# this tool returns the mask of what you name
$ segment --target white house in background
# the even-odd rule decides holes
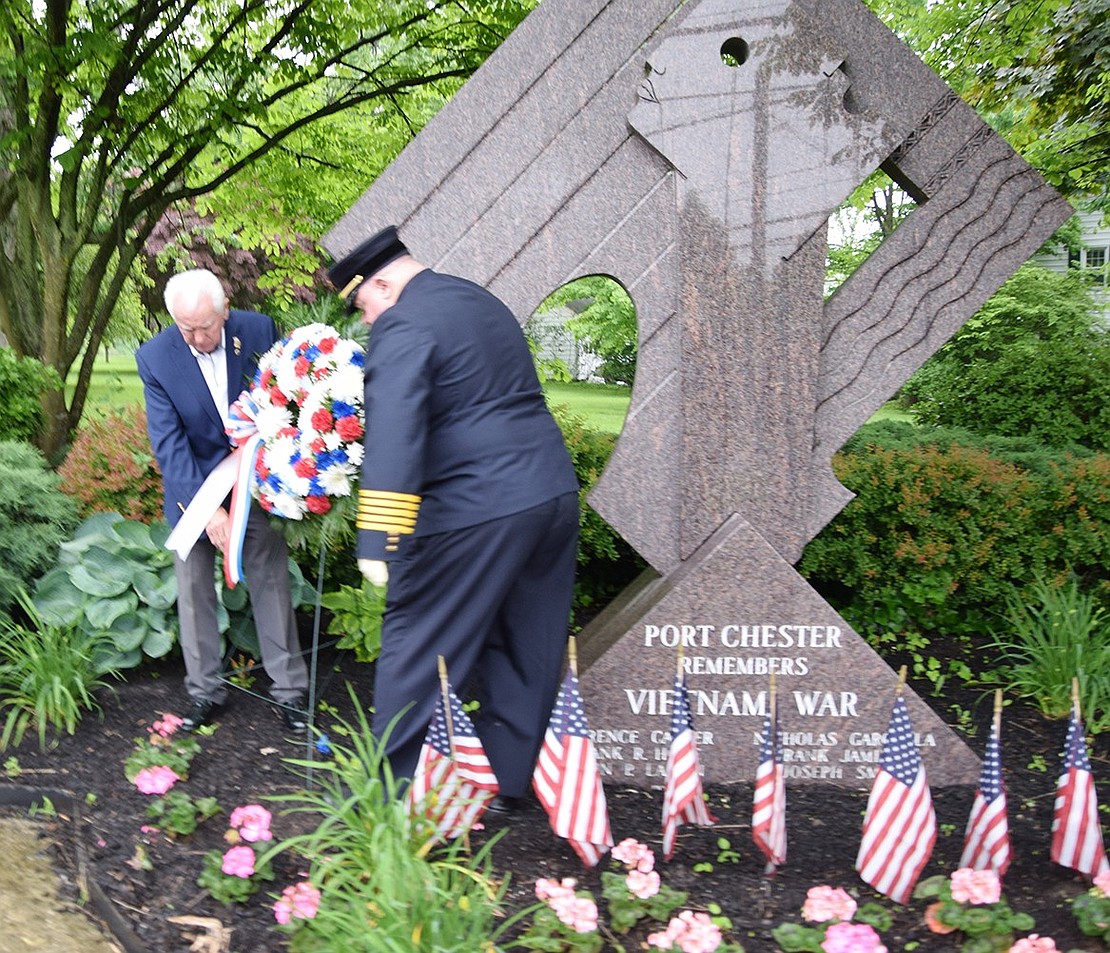
[[[1083,246],[1078,253],[1069,253],[1066,248],[1060,248],[1051,253],[1036,256],[1035,261],[1047,268],[1063,272],[1069,267],[1078,267],[1089,280],[1095,300],[1100,305],[1105,319],[1110,323],[1110,218],[1101,211],[1077,212],[1080,223]]]
[[[525,326],[525,331],[537,348],[536,358],[543,360],[560,360],[564,362],[573,380],[590,380],[603,361],[601,357],[590,352],[580,344],[565,326],[567,321],[579,315],[592,302],[593,298],[572,300],[565,305],[533,314]]]

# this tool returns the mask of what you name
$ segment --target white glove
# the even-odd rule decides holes
[[[389,576],[388,563],[384,561],[367,559],[358,559],[358,567],[364,578],[372,584],[378,587],[384,587],[387,585]]]

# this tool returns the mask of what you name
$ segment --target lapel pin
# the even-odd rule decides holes
[[[232,341],[234,353],[237,357],[240,353],[241,348],[241,344],[240,340],[237,336],[233,336]]]

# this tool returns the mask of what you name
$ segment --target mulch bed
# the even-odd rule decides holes
[[[274,929],[271,897],[298,878],[295,858],[278,858],[273,886],[234,909],[213,901],[196,883],[204,853],[221,845],[228,814],[235,806],[294,789],[298,782],[282,758],[305,757],[305,745],[292,743],[272,710],[258,699],[237,692],[193,764],[187,788],[194,797],[214,795],[225,811],[179,842],[141,832],[148,800],[123,777],[123,762],[155,717],[183,707],[180,664],[171,661],[137,670],[102,699],[103,713],[85,717],[74,736],[64,736],[55,748],[41,753],[34,738],[3,754],[8,770],[0,800],[16,806],[37,788],[67,792],[73,797],[43,822],[59,872],[70,885],[86,876],[107,906],[86,905],[91,917],[106,918],[127,953],[173,953],[188,950],[199,928],[172,922],[175,916],[210,918],[232,929],[230,949],[242,953],[283,950],[286,938]],[[714,828],[681,827],[675,858],[658,866],[665,884],[690,893],[688,906],[699,910],[715,902],[733,922],[732,937],[752,953],[777,950],[770,932],[777,923],[796,922],[808,888],[819,883],[845,887],[864,900],[877,900],[894,913],[894,927],[883,935],[889,950],[950,951],[959,948],[951,936],[932,935],[922,923],[923,901],[901,908],[872,893],[859,879],[853,867],[867,794],[818,785],[795,785],[787,790],[789,861],[772,877],[765,876],[763,859],[750,840],[751,784],[709,786],[710,808],[719,820]],[[1044,720],[1035,710],[1017,701],[1005,710],[1002,747],[1015,858],[1003,886],[1012,907],[1035,917],[1037,933],[1053,936],[1060,950],[1099,951],[1103,944],[1080,934],[1068,905],[1088,887],[1085,879],[1049,861],[1054,790],[1066,725]],[[574,876],[600,900],[599,870],[585,870],[567,844],[555,838],[539,805],[530,801],[492,851],[498,871],[510,876],[509,904],[517,910],[531,903],[536,878]],[[660,851],[661,792],[609,786],[607,793],[614,838],[635,837]],[[952,872],[959,858],[974,790],[965,787],[932,791],[941,835],[924,875]],[[368,706],[373,667],[356,663],[348,654],[323,653],[318,683],[328,711],[349,719],[348,682]],[[945,697],[928,697],[927,686],[915,686],[946,721],[966,711],[976,731],[969,744],[980,753],[987,735],[992,700],[987,694],[946,686]],[[1093,738],[1090,750],[1101,803],[1110,805],[1110,738]],[[275,837],[290,836],[304,819],[274,813]],[[622,938],[626,950],[643,949],[646,930]],[[333,714],[325,713],[317,722],[325,731]],[[265,692],[266,677],[261,674],[254,690]],[[25,807],[9,806],[4,811],[25,813]]]

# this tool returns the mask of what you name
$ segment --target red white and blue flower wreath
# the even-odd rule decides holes
[[[288,520],[300,520],[311,514],[325,515],[332,507],[332,498],[351,496],[363,458],[363,369],[366,356],[361,346],[325,324],[317,323],[295,329],[263,355],[250,388],[242,393],[229,410],[228,435],[244,457],[233,492],[232,536],[232,551],[240,553],[248,506],[235,506],[236,498],[254,497],[265,510]],[[235,560],[224,559],[229,584],[240,572]]]

